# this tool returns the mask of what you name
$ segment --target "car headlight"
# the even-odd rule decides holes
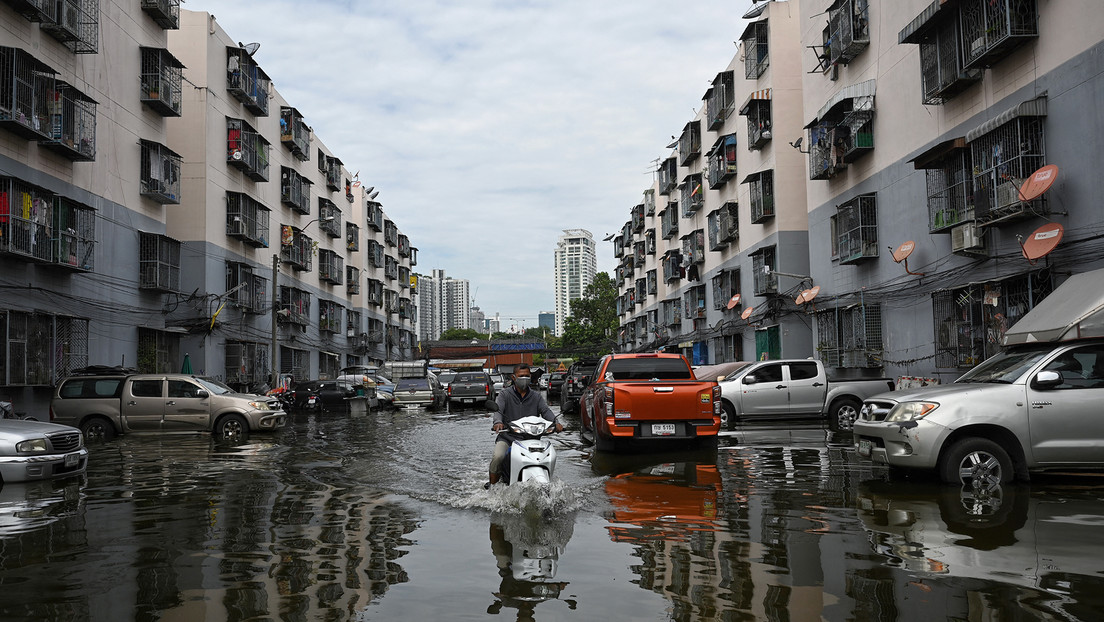
[[[258,401],[250,401],[249,404],[251,407],[257,410],[269,410],[268,402]]]
[[[21,453],[44,452],[48,450],[46,439],[42,438],[23,441],[16,444],[16,450]]]
[[[916,420],[924,417],[938,408],[939,404],[930,402],[902,402],[893,407],[885,419],[886,422],[903,422]]]

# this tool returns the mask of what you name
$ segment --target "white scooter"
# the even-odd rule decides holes
[[[533,480],[545,484],[550,482],[556,466],[556,451],[552,442],[542,437],[555,432],[555,423],[535,415],[518,419],[508,424],[505,430],[497,433],[510,443],[506,459],[502,461],[499,472],[500,476],[499,481],[508,485]],[[497,405],[492,401],[487,401],[488,408],[494,405],[493,410],[497,410]]]

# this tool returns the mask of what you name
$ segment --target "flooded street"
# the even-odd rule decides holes
[[[92,446],[86,479],[4,486],[0,494],[0,620],[480,620],[496,614],[506,619],[567,620],[771,620],[1094,619],[1104,607],[1104,544],[1104,478],[1053,479],[979,498],[923,479],[896,480],[856,459],[848,436],[835,439],[817,426],[757,426],[724,437],[718,451],[595,457],[571,430],[558,437],[557,480],[549,490],[517,486],[482,490],[492,443],[489,415],[474,410],[443,414],[401,410],[354,417],[337,414],[294,415],[290,427],[273,436],[255,435],[246,446],[222,446],[205,436],[130,436]]]

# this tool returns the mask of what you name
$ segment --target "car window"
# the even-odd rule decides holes
[[[1043,344],[1036,346],[1002,352],[991,357],[959,378],[955,383],[1011,383],[1016,381],[1052,351],[1053,345]]]
[[[162,397],[162,380],[157,379],[153,380],[137,380],[133,381],[131,386],[132,394],[136,397]]]
[[[1068,351],[1058,357],[1044,368],[1045,371],[1056,371],[1062,378],[1062,382],[1054,389],[1071,389],[1104,388],[1104,346],[1087,346]]]
[[[790,376],[791,380],[804,380],[818,377],[818,368],[816,362],[798,362],[789,364]]]
[[[607,373],[612,373],[615,380],[645,380],[654,378],[668,380],[689,380],[693,378],[691,371],[685,360],[678,358],[618,358],[610,361],[606,369]]]
[[[426,379],[402,379],[396,385],[396,390],[407,390],[416,389],[425,390],[430,388],[429,381]]]
[[[454,382],[486,382],[487,378],[485,374],[479,373],[461,373],[456,376]]]
[[[196,398],[201,387],[186,380],[174,380],[170,379],[168,382],[168,397],[173,398]]]
[[[231,388],[220,382],[205,378],[196,378],[195,381],[199,383],[202,387],[206,389],[213,395],[221,395],[234,392]]]
[[[756,378],[758,382],[781,382],[783,377],[781,364],[768,364],[754,370],[753,374]]]

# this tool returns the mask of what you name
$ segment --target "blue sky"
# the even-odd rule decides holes
[[[694,115],[711,80],[731,60],[750,0],[671,3],[654,0],[402,0],[188,0],[182,8],[213,13],[221,26],[237,41],[262,43],[255,57],[285,99],[301,111],[320,139],[368,186],[375,186],[386,211],[419,250],[417,272],[443,269],[451,277],[469,279],[478,306],[489,315],[524,318],[524,327],[537,326],[537,312],[553,309],[553,250],[563,228],[588,228],[598,241],[598,270],[613,271],[612,245],[600,241],[621,226],[651,180],[652,161],[668,154],[667,144]]]

